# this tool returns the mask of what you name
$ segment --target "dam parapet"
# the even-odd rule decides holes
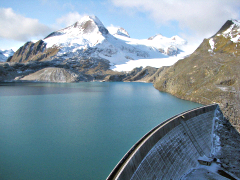
[[[217,104],[213,104],[184,112],[165,121],[154,128],[136,143],[127,153],[113,170],[107,179],[179,179],[185,175],[189,170],[198,166],[199,164],[198,157],[203,157],[214,158],[213,154],[218,150],[213,148],[214,143],[217,144],[218,137],[214,136],[213,133],[215,125],[214,123],[216,119],[224,118],[223,117]]]

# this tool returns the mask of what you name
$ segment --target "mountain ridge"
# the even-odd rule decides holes
[[[240,74],[238,70],[240,59],[240,30],[239,21],[227,21],[216,34],[209,38],[204,40],[192,54],[186,58],[181,60],[157,74],[157,77],[154,83],[156,89],[167,92],[180,98],[204,104],[218,103],[225,115],[236,128],[240,131],[240,123],[238,120],[240,117],[240,113],[236,110],[240,107],[239,98],[240,82],[239,80]],[[238,40],[235,39],[239,36]]]
[[[216,153],[215,157],[226,171],[231,173],[240,179],[240,162],[236,157],[240,156],[239,146],[240,118],[240,71],[240,53],[240,30],[239,21],[232,20],[226,22],[215,35],[207,39],[204,39],[198,48],[189,56],[177,62],[173,65],[159,70],[152,77],[155,88],[161,91],[169,93],[177,97],[182,99],[200,103],[204,105],[218,103],[226,119],[223,124],[214,123],[219,127],[218,137],[219,136],[220,147]]]
[[[12,58],[7,61],[12,62],[25,62],[37,60],[40,61],[52,60],[56,59],[62,61],[68,59],[70,62],[72,59],[77,60],[77,57],[99,58],[108,60],[111,65],[127,63],[130,60],[134,60],[150,58],[159,58],[177,55],[182,51],[181,46],[186,46],[186,41],[177,36],[174,36],[178,38],[172,39],[164,37],[161,42],[161,39],[155,40],[141,40],[131,39],[126,30],[122,28],[118,28],[114,34],[110,34],[108,30],[96,16],[84,16],[83,18],[72,25],[51,33],[42,40],[38,40],[42,43],[42,47],[38,54],[30,52],[32,47],[28,48],[26,43],[21,50],[21,53],[14,54]],[[23,56],[30,58],[18,57],[24,54]],[[26,54],[32,54],[32,56],[27,56]],[[40,56],[37,59],[34,55]]]

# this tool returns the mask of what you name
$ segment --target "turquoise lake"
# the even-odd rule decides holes
[[[154,88],[152,84],[146,83],[100,82],[88,82],[84,83],[0,83],[0,180],[68,180],[96,180],[106,179],[109,174],[118,162],[131,147],[145,134],[157,125],[169,118],[184,111],[201,106],[201,104],[191,102],[179,99],[166,93],[160,92]]]

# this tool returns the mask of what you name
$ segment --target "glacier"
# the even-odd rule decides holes
[[[54,32],[49,35],[43,40],[46,44],[46,48],[58,48],[59,51],[54,58],[58,57],[67,61],[76,60],[76,57],[97,58],[108,60],[110,65],[110,69],[117,71],[129,71],[136,67],[144,66],[143,67],[149,66],[158,67],[167,65],[171,65],[180,59],[191,53],[187,47],[187,41],[177,36],[175,36],[168,38],[160,34],[154,36],[147,39],[137,39],[131,38],[127,31],[121,27],[109,27],[108,30],[96,16],[84,16],[84,17],[72,25],[63,29]]]

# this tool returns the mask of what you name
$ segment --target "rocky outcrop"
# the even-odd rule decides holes
[[[114,72],[108,75],[104,78],[104,81],[131,81],[129,80],[138,74],[138,73],[142,71],[143,68],[141,67],[137,68],[134,68],[132,71],[128,72]]]
[[[133,82],[131,81],[138,82],[150,82],[150,78],[154,75],[157,70],[157,68],[152,67],[148,67],[142,68],[144,67],[140,67],[138,68],[134,68],[132,71],[128,72],[114,72],[108,75],[104,78],[104,81],[116,81]]]
[[[126,81],[138,81],[143,82],[150,81],[150,77],[154,74],[155,74],[158,68],[151,67],[147,66],[149,67],[146,67],[142,69],[134,75],[130,76],[128,76],[123,80]]]
[[[9,57],[7,61],[10,62],[23,62],[21,63],[32,61],[39,61],[50,60],[50,57],[56,55],[59,50],[57,47],[48,48],[47,50],[46,45],[47,44],[43,42],[45,41],[40,40],[39,41],[35,43],[31,42],[28,42],[26,43],[15,52],[13,56]]]
[[[157,79],[159,79],[160,74],[161,76],[162,71],[167,70],[165,69],[169,68],[169,66],[164,66],[162,67],[157,69],[155,73],[146,80],[146,82],[150,83],[154,83]]]
[[[60,63],[58,64],[53,61],[42,61],[44,62],[32,61],[34,62],[20,63],[15,62],[11,63],[7,63],[9,62],[4,63],[0,63],[0,81],[13,81],[18,80],[30,74],[47,67],[57,67],[62,68],[69,69],[69,68],[68,64],[62,64]]]
[[[112,75],[107,75],[104,79],[103,81],[116,82],[124,81],[122,80],[127,76],[124,74],[110,74]]]

